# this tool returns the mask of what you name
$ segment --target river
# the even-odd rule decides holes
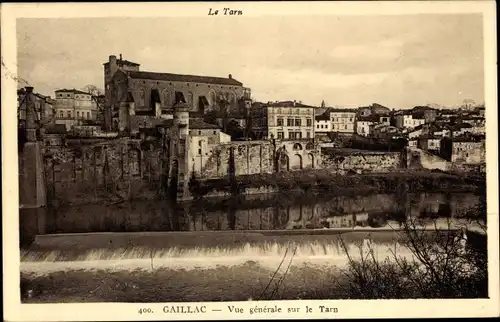
[[[418,217],[426,228],[446,229],[459,224],[461,216],[480,202],[480,196],[466,193],[379,194],[363,196],[330,197],[326,195],[314,196],[290,192],[286,194],[246,196],[222,200],[206,200],[202,202],[173,206],[163,201],[140,201],[129,203],[102,205],[89,205],[46,210],[22,209],[20,222],[23,236],[37,236],[21,246],[21,273],[40,284],[52,283],[48,288],[60,288],[50,281],[68,281],[68,292],[78,301],[85,300],[78,295],[88,286],[83,282],[77,287],[68,280],[85,281],[109,274],[117,284],[127,280],[128,285],[137,285],[146,280],[152,283],[165,274],[179,280],[172,286],[170,279],[159,298],[168,301],[188,300],[196,301],[213,300],[218,289],[225,289],[222,299],[231,300],[254,296],[259,293],[273,274],[286,274],[290,270],[287,279],[292,287],[289,294],[279,298],[294,298],[299,289],[305,289],[308,295],[316,292],[312,285],[326,283],[339,274],[337,269],[348,264],[347,251],[354,260],[371,251],[381,261],[394,255],[411,260],[414,254],[403,245],[399,225],[410,217]],[[132,290],[111,295],[107,293],[89,299],[107,301],[111,298],[142,300],[152,298],[137,296],[132,286]],[[240,283],[244,289],[227,290],[228,271],[232,275],[231,283]],[[50,292],[35,301],[43,302],[60,301]],[[191,291],[179,297],[182,292],[180,285],[189,285]],[[311,285],[311,275],[319,276]],[[254,284],[254,279],[260,280],[259,285]],[[220,276],[220,283],[213,277]]]

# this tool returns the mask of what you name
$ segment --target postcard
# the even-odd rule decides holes
[[[311,2],[21,3],[2,4],[2,160],[4,305],[6,321],[60,321],[308,319],[400,317],[482,317],[499,315],[496,19],[494,1],[415,1]]]

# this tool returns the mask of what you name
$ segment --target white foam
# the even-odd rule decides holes
[[[282,267],[294,266],[307,265],[339,267],[345,266],[348,262],[348,258],[342,247],[336,243],[324,244],[317,242],[303,244],[287,244],[269,243],[256,245],[248,243],[240,247],[222,248],[224,247],[182,249],[174,247],[155,252],[146,248],[135,248],[127,250],[111,250],[103,249],[93,250],[80,255],[76,260],[55,260],[62,255],[57,250],[43,254],[24,251],[21,263],[21,272],[42,275],[58,271],[81,270],[109,270],[113,271],[126,270],[154,270],[162,268],[191,270],[198,268],[208,269],[220,266],[235,266],[250,262],[255,262],[265,268],[274,270],[283,262]],[[371,243],[371,248],[376,259],[381,260],[393,258],[394,252],[399,256],[409,259],[413,258],[410,250],[398,244],[379,244]],[[369,250],[367,246],[360,248],[354,243],[346,245],[350,256],[354,260],[359,259],[362,254],[366,257]]]

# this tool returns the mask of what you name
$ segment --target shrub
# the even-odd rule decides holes
[[[346,282],[341,283],[336,280],[337,288],[341,288],[347,298],[364,299],[438,298],[483,298],[488,296],[486,252],[479,252],[472,247],[463,248],[456,233],[449,230],[444,232],[436,229],[430,234],[418,228],[418,223],[413,220],[403,222],[403,231],[400,236],[404,246],[410,249],[414,257],[411,261],[398,256],[394,251],[392,257],[380,261],[374,257],[373,249],[369,248],[366,255],[362,255],[359,260],[354,260],[342,240],[341,243],[348,257],[348,267],[343,272]]]

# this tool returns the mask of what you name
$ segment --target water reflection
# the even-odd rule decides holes
[[[34,234],[97,232],[179,231],[256,230],[335,228],[370,227],[380,227],[397,225],[410,216],[429,219],[457,217],[465,210],[475,206],[479,201],[479,197],[473,194],[456,194],[422,193],[402,196],[383,194],[345,197],[272,195],[273,196],[248,196],[214,202],[206,201],[199,203],[173,207],[166,201],[149,201],[108,205],[90,205],[48,210],[37,210],[21,209],[20,220],[21,227],[25,233]]]

